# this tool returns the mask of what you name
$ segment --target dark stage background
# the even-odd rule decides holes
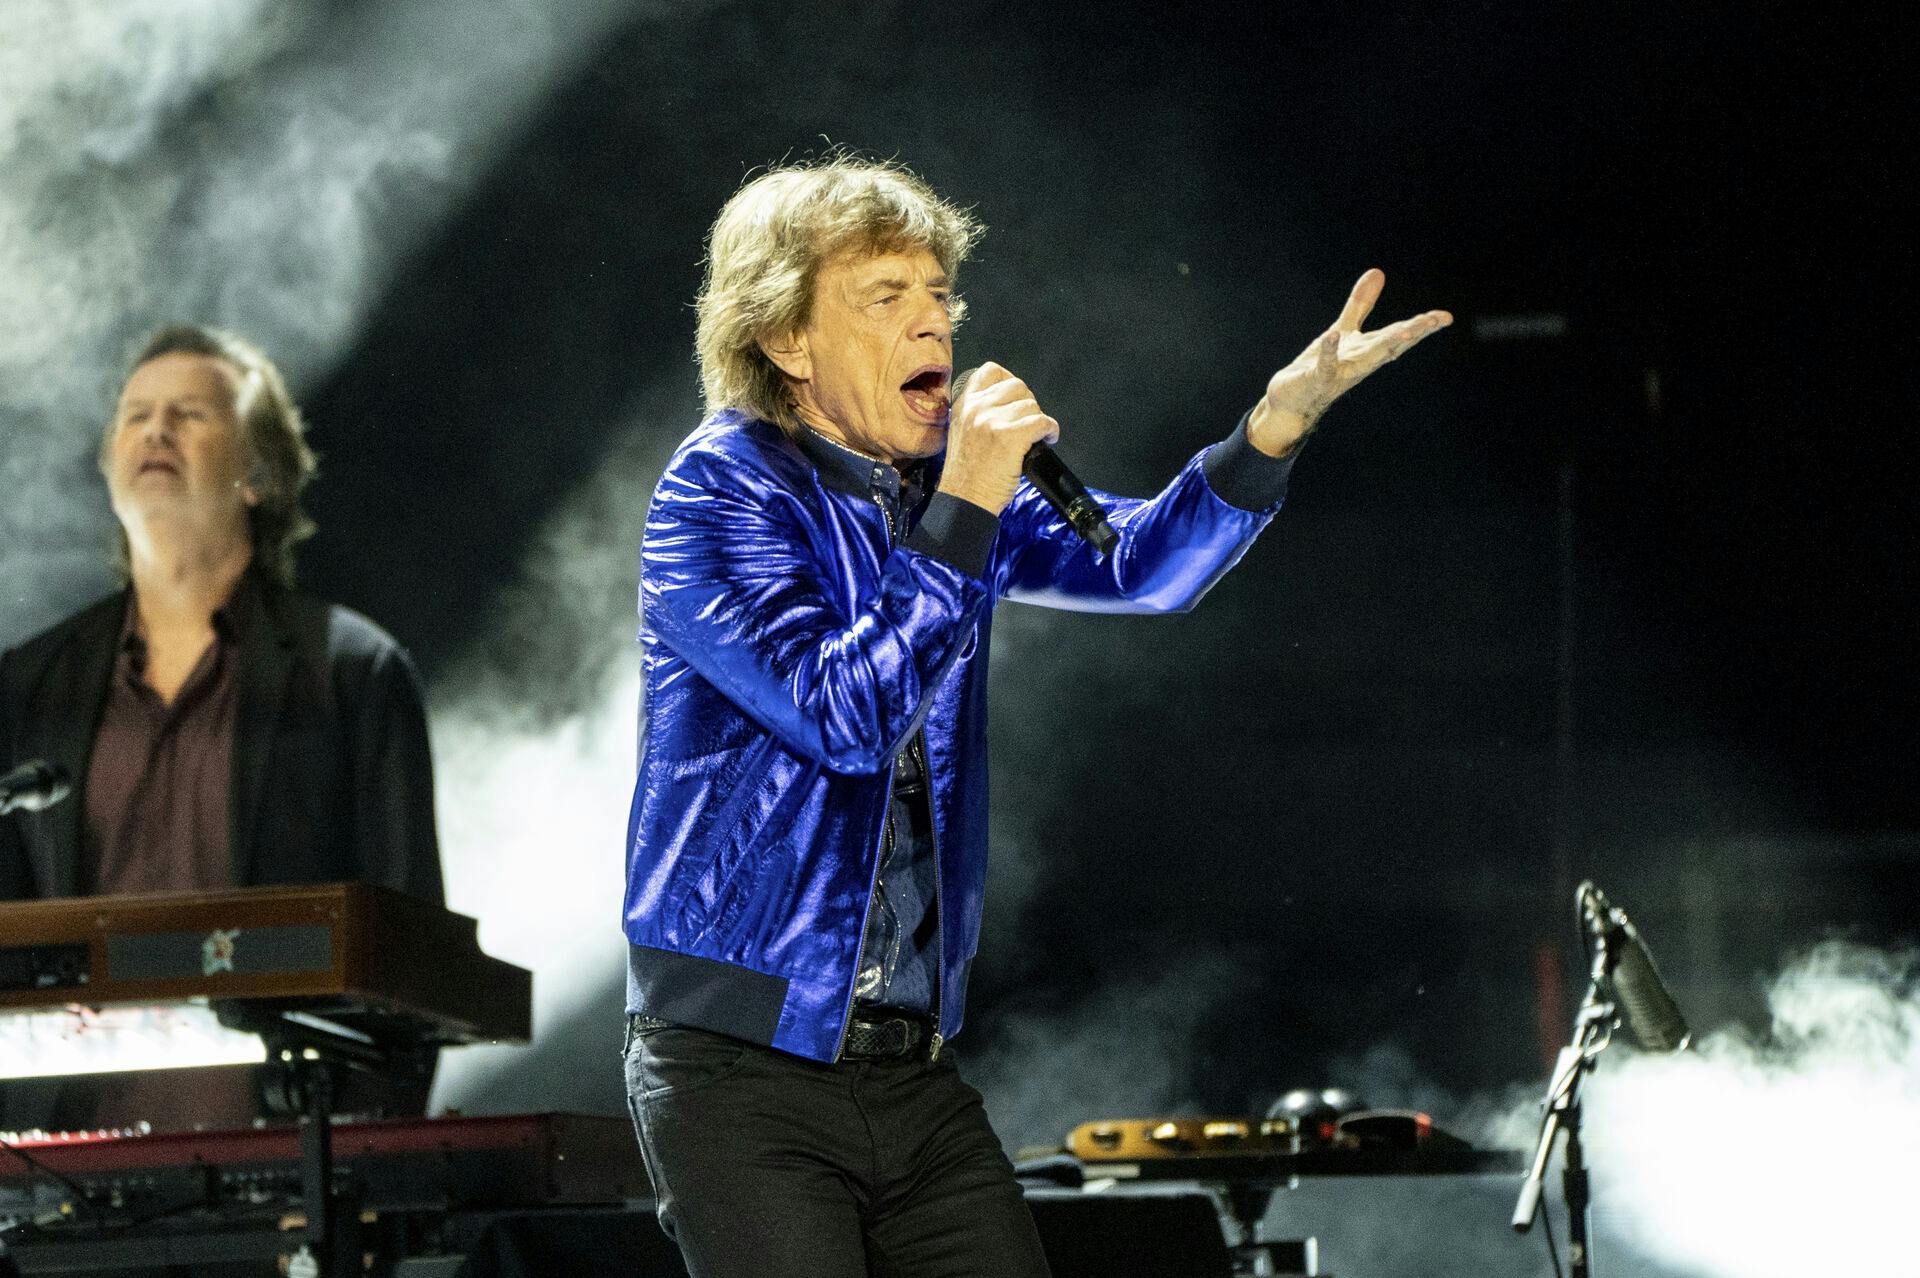
[[[541,1042],[450,1066],[441,1098],[474,1110],[572,1106],[617,1112],[619,840],[632,758],[634,563],[646,494],[700,408],[690,345],[703,230],[755,165],[840,144],[904,160],[992,228],[960,282],[972,308],[957,358],[1010,365],[1064,424],[1062,454],[1096,486],[1144,493],[1230,427],[1275,370],[1331,321],[1362,268],[1388,271],[1379,321],[1442,305],[1458,322],[1339,404],[1297,465],[1289,508],[1192,616],[1133,620],[1001,609],[994,666],[995,887],[961,1052],[1011,1145],[1043,1143],[1098,1115],[1259,1110],[1288,1086],[1340,1084],[1488,1131],[1538,1084],[1580,992],[1570,890],[1592,876],[1639,921],[1693,1023],[1769,1041],[1768,983],[1819,940],[1846,937],[1895,1024],[1909,1025],[1919,807],[1913,782],[1913,213],[1886,31],[1874,9],[1766,18],[1695,6],[1163,6],[337,3],[300,8],[31,5],[0,15],[4,335],[0,335],[1,641],[14,643],[110,585],[92,442],[133,337],[175,315],[253,332],[294,373],[324,463],[303,582],[378,619],[414,650],[432,694],[452,904],[480,915],[488,948],[541,971]],[[1445,1271],[1454,1230],[1486,1235],[1475,1273],[1543,1270],[1537,1241],[1506,1241],[1500,1186],[1464,1217],[1400,1188],[1319,1200],[1301,1228],[1351,1238],[1337,1272]],[[1660,1240],[1623,1238],[1646,1273],[1771,1270]],[[1861,1067],[1914,1116],[1920,1071],[1902,1040]],[[1425,1221],[1399,1252],[1365,1221]],[[1743,1112],[1773,1122],[1786,1095],[1760,1089]]]

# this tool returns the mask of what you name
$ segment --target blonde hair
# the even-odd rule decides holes
[[[220,329],[180,324],[163,328],[144,341],[129,368],[129,374],[155,359],[178,352],[218,359],[232,366],[239,375],[234,405],[249,459],[248,481],[258,500],[248,511],[254,563],[282,586],[292,587],[295,575],[294,547],[317,530],[301,504],[301,495],[316,473],[318,459],[306,441],[302,414],[293,402],[279,370],[263,352],[241,337]],[[123,579],[130,577],[130,550],[123,528],[117,531],[117,563]],[[111,416],[101,444],[99,463],[104,474],[110,469],[110,452],[117,423]]]
[[[969,212],[939,198],[923,180],[896,163],[836,154],[827,158],[774,167],[743,185],[725,204],[708,237],[703,285],[697,299],[697,355],[708,412],[730,407],[775,423],[790,433],[800,428],[791,383],[761,348],[760,342],[788,336],[804,328],[810,318],[820,265],[841,252],[882,253],[922,249],[930,251],[952,282],[984,229]],[[964,315],[964,303],[955,295],[949,309],[956,325]]]

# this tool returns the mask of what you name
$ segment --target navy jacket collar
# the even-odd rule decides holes
[[[866,456],[808,427],[802,427],[797,436],[797,444],[819,472],[823,483],[837,490],[864,497],[883,494],[898,499],[900,475],[893,466]]]

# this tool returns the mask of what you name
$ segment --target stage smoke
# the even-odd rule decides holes
[[[20,0],[0,7],[0,343],[0,485],[0,644],[11,644],[108,586],[110,516],[91,460],[126,358],[140,336],[164,322],[188,320],[232,327],[254,339],[282,366],[297,394],[335,367],[389,280],[483,174],[502,139],[626,9],[615,0],[570,5],[564,23],[533,6],[475,5],[446,0],[404,5],[314,6],[219,0],[184,6],[160,0],[97,5],[63,0]],[[327,449],[324,423],[315,423],[316,446]]]
[[[1920,965],[1916,956],[1830,941],[1789,963],[1768,988],[1771,1027],[1762,1035],[1728,1027],[1702,1036],[1692,1051],[1651,1056],[1617,1042],[1586,1087],[1583,1129],[1592,1176],[1596,1271],[1622,1278],[1796,1278],[1809,1272],[1914,1275],[1904,1216],[1920,1134]],[[1548,1271],[1543,1232],[1515,1236],[1508,1225],[1520,1179],[1513,1176],[1306,1180],[1276,1198],[1267,1221],[1272,1236],[1316,1235],[1329,1269],[1390,1278],[1469,1272],[1480,1278],[1532,1278]],[[1397,1046],[1383,1045],[1335,1065],[1334,1078],[1375,1105],[1418,1108],[1482,1148],[1529,1148],[1538,1128],[1541,1078],[1473,1096],[1460,1096],[1422,1077],[1412,1058]],[[1564,1258],[1566,1223],[1557,1155],[1544,1201]]]
[[[436,1103],[479,1113],[561,1108],[618,1113],[625,1107],[616,1056],[624,1007],[624,941],[621,929],[626,819],[635,776],[640,655],[635,604],[641,534],[650,494],[677,436],[635,429],[549,521],[525,557],[519,579],[490,609],[490,629],[436,683],[432,711],[440,831],[447,853],[449,906],[480,918],[483,949],[535,972],[535,1046],[468,1049],[446,1055],[436,1085]],[[688,392],[662,391],[634,408],[634,421],[693,422],[698,412]],[[582,1069],[582,1050],[600,1066]]]
[[[1909,1235],[1913,1168],[1920,1148],[1920,957],[1834,941],[1817,947],[1786,969],[1770,988],[1771,1033],[1757,1038],[1730,1029],[1707,1036],[1693,1052],[1657,1055],[1624,1053],[1608,1061],[1589,1087],[1587,1115],[1597,1212],[1643,1254],[1727,1278],[1794,1278],[1814,1271],[1889,1275],[1919,1273]]]
[[[1244,993],[1237,965],[1224,953],[1194,955],[1171,967],[1105,983],[1078,1005],[1019,1012],[1001,1019],[992,1048],[972,1055],[963,1036],[958,1043],[963,1075],[981,1091],[998,1135],[1008,1148],[1060,1145],[1074,1125],[1099,1118],[1192,1114],[1199,1030],[1217,1010]]]

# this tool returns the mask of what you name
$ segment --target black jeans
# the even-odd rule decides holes
[[[948,1050],[935,1063],[920,1059],[823,1064],[708,1032],[675,1026],[647,1026],[630,1018],[624,1057],[629,1104],[653,1183],[661,1225],[680,1247],[692,1278],[895,1278],[1045,1278],[1048,1271],[1031,1215],[975,1090],[961,1080]]]

